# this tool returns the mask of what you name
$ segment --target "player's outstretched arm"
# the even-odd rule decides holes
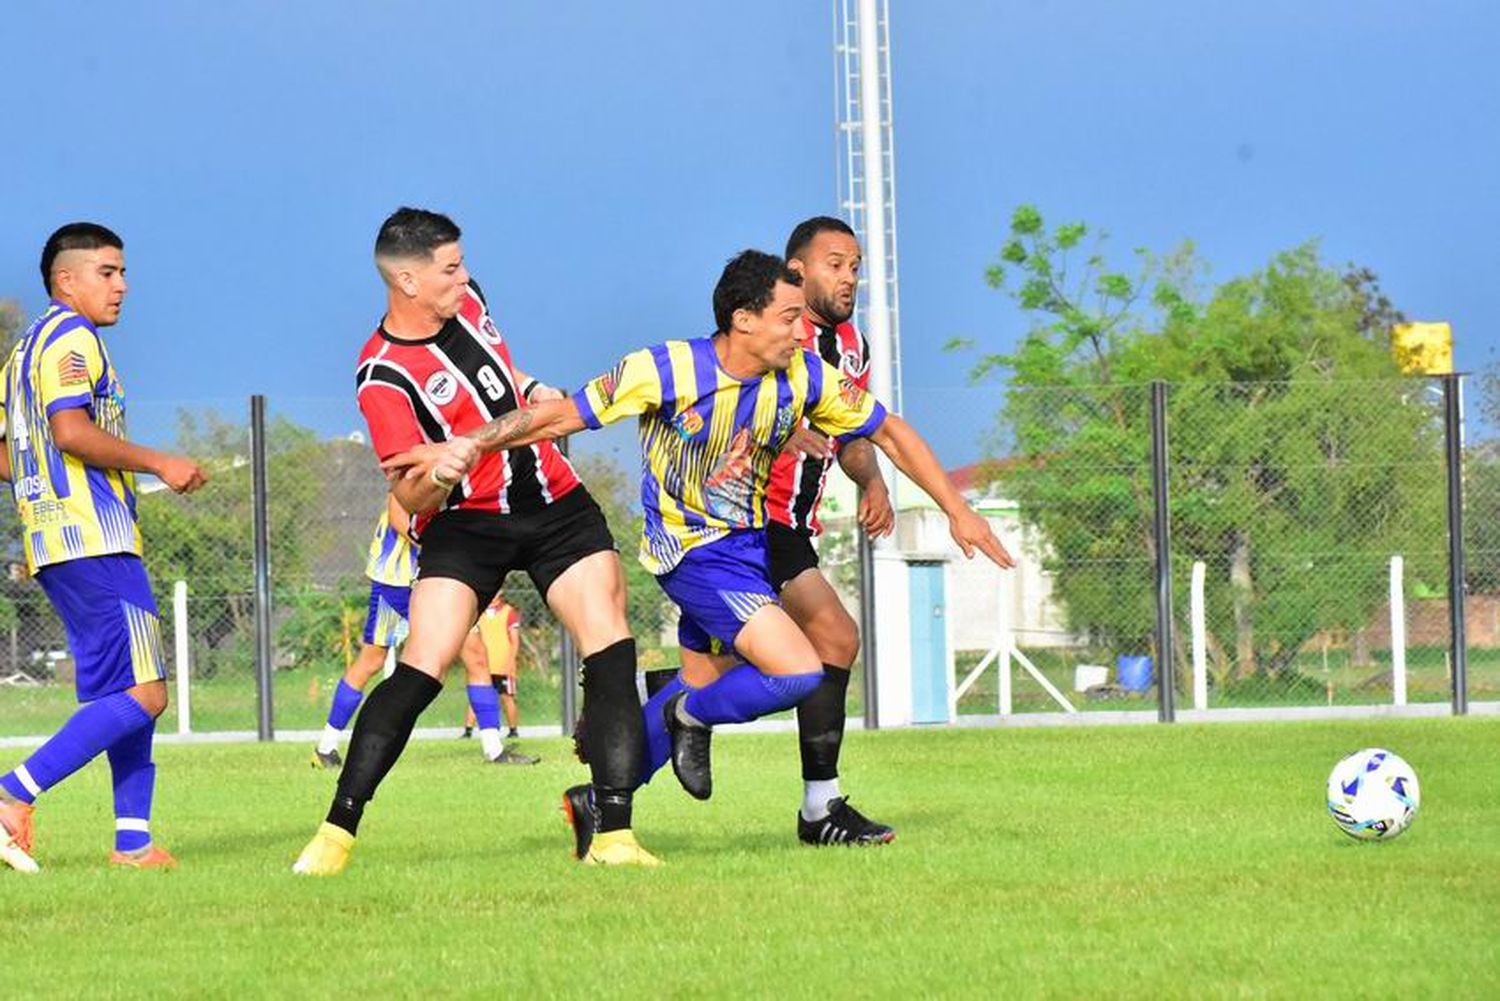
[[[540,441],[559,438],[585,429],[586,425],[575,401],[570,398],[542,400],[528,407],[509,412],[465,434],[485,452],[526,446]]]
[[[190,493],[207,483],[207,475],[196,462],[190,459],[161,452],[131,443],[100,428],[82,408],[69,407],[57,411],[48,418],[54,443],[61,450],[89,465],[98,468],[150,473],[156,476],[176,493]]]
[[[12,481],[11,462],[9,452],[8,443],[4,437],[0,437],[0,480],[7,482]]]
[[[988,521],[969,507],[927,444],[908,423],[895,414],[888,414],[869,439],[889,456],[893,463],[929,494],[949,518],[951,534],[966,556],[972,558],[976,548],[1003,569],[1014,567],[1014,560],[990,528]]]

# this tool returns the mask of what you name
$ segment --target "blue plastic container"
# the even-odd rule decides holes
[[[1151,688],[1153,681],[1153,666],[1151,657],[1142,655],[1118,655],[1117,660],[1117,674],[1118,684],[1127,691],[1143,692]]]

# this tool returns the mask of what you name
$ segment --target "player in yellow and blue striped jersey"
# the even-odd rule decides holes
[[[417,546],[410,536],[409,515],[388,493],[374,530],[366,562],[365,575],[370,581],[369,607],[363,632],[361,650],[338,683],[323,733],[312,755],[311,764],[316,768],[339,768],[342,763],[338,748],[342,733],[357,710],[368,682],[384,665],[389,650],[399,644],[407,633],[411,587],[417,572]]]
[[[105,226],[76,222],[54,232],[42,250],[41,273],[51,301],[16,344],[0,378],[5,444],[0,471],[13,483],[28,567],[62,620],[76,667],[76,690],[82,706],[56,734],[14,770],[0,776],[0,860],[21,871],[33,871],[31,820],[34,799],[105,751],[113,778],[116,835],[111,864],[142,868],[171,868],[176,860],[151,839],[149,825],[155,782],[152,746],[156,718],[167,708],[164,662],[157,609],[144,565],[136,514],[136,472],[152,473],[175,492],[188,493],[203,485],[206,476],[195,462],[127,442],[124,393],[99,331],[117,322],[127,290],[122,240]]]
[[[697,340],[669,342],[633,353],[565,401],[548,401],[502,416],[460,438],[388,458],[385,468],[445,484],[472,467],[481,452],[516,447],[639,416],[644,524],[639,557],[681,611],[682,673],[648,701],[644,712],[650,745],[646,775],[670,758],[683,787],[700,799],[711,795],[709,740],[712,725],[749,720],[796,704],[818,685],[823,669],[814,647],[780,606],[767,572],[765,493],[773,461],[805,416],[815,429],[843,439],[867,437],[935,500],[949,518],[951,533],[967,557],[979,551],[1003,568],[1014,563],[983,517],[968,507],[921,436],[852,381],[798,344],[795,329],[804,309],[800,277],[777,256],[746,250],[727,264],[713,293],[716,334]],[[588,788],[575,786],[566,797],[581,849],[591,834]]]

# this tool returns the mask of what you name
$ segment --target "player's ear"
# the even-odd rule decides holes
[[[732,313],[731,332],[736,331],[743,333],[751,333],[753,320],[756,314],[746,308],[740,307]]]
[[[798,258],[792,258],[787,260],[786,265],[788,270],[800,275],[804,274],[804,262]]]

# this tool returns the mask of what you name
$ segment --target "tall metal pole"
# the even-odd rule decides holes
[[[1159,722],[1173,722],[1175,718],[1175,673],[1172,654],[1172,593],[1166,404],[1167,400],[1167,383],[1158,380],[1151,384],[1151,457],[1154,511],[1153,536],[1155,544],[1157,681]]]
[[[858,0],[858,39],[863,188],[865,214],[863,267],[867,298],[864,332],[870,343],[870,388],[876,398],[894,405],[893,357],[888,292],[888,272],[887,221],[885,217],[885,179],[880,87],[879,14],[877,0]]]
[[[1465,611],[1466,579],[1464,555],[1462,453],[1462,376],[1456,373],[1441,375],[1444,409],[1444,429],[1447,490],[1447,519],[1449,570],[1448,592],[1450,612],[1450,637],[1452,672],[1452,708],[1455,716],[1468,713],[1467,682],[1467,654]]]
[[[863,669],[864,724],[866,729],[873,730],[879,727],[878,706],[878,687],[875,682],[874,666],[877,656],[876,611],[874,597],[874,561],[872,541],[862,527],[857,532],[860,587],[860,644]]]
[[[253,497],[254,620],[255,628],[255,663],[257,683],[257,732],[259,741],[273,740],[272,654],[268,495],[265,396],[257,394],[251,397],[251,450]]]
[[[857,32],[861,190],[864,212],[863,279],[867,296],[863,327],[870,346],[870,390],[876,398],[897,409],[889,286],[884,135],[882,124],[880,31],[878,0],[857,0]],[[861,546],[862,623],[866,723],[878,725],[877,717],[880,668],[876,631],[879,588],[875,568],[876,553],[887,561],[896,557],[894,537],[890,535]],[[877,461],[883,480],[892,486],[892,504],[898,504],[897,483],[888,458],[877,452]]]
[[[566,628],[559,627],[559,655],[561,663],[560,705],[562,734],[566,736],[572,735],[579,714],[578,700],[581,660],[573,638]],[[566,457],[570,451],[568,438],[560,438],[557,443],[559,451]]]

